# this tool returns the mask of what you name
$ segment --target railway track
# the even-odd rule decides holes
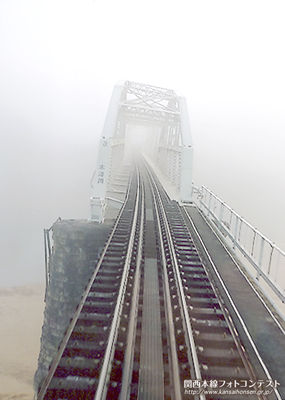
[[[180,390],[183,394],[184,382],[189,380],[201,382],[200,388],[203,388],[203,382],[213,387],[218,382],[237,383],[253,381],[258,381],[254,368],[249,359],[230,316],[214,286],[208,272],[202,262],[183,217],[180,208],[176,202],[171,202],[152,177],[152,189],[158,214],[162,246],[164,254],[162,263],[167,275],[165,281],[170,283],[170,300],[172,309],[176,342],[176,350],[178,357],[178,364],[180,380]],[[240,395],[228,394],[215,394],[205,395],[196,385],[196,398],[202,399],[230,399],[241,398]],[[247,395],[246,398],[265,399],[266,397],[262,395]]]
[[[138,247],[138,229],[141,225],[142,195],[140,179],[138,174],[134,174],[130,183],[125,203],[117,219],[100,259],[90,280],[80,303],[61,344],[58,353],[51,366],[48,375],[41,386],[37,399],[101,399],[110,390],[117,385],[107,386],[110,370],[110,364],[114,359],[114,367],[111,373],[117,373],[123,360],[125,328],[128,321],[128,312],[131,305],[131,294],[129,290],[132,282]]]
[[[229,313],[201,260],[178,204],[171,202],[157,181],[146,167],[142,166],[132,177],[124,205],[119,215],[101,256],[49,371],[37,395],[37,400],[50,399],[64,400],[75,399],[99,400],[104,399],[137,399],[141,400],[160,399],[241,400],[241,395],[214,393],[208,395],[205,391],[206,385],[216,389],[219,382],[234,383],[240,386],[242,382],[253,382],[259,379],[242,343]],[[276,397],[267,397],[262,394],[245,396],[249,399],[270,400]],[[197,389],[188,392],[186,388]]]

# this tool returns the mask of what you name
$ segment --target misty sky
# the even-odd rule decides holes
[[[105,114],[113,87],[118,81],[131,80],[170,88],[187,97],[195,151],[194,179],[196,184],[205,184],[280,246],[285,248],[284,228],[285,180],[285,91],[284,20],[285,6],[283,1],[241,0],[179,0],[175,1],[159,0],[0,0],[0,130],[1,136],[0,159],[1,192],[0,257],[0,285],[15,285],[44,279],[42,229],[51,225],[58,218],[89,218],[89,183],[95,165],[97,139],[101,132]]]

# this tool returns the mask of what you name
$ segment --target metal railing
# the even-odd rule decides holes
[[[216,227],[223,236],[224,241],[231,246],[237,256],[242,256],[247,260],[243,264],[249,273],[253,275],[250,266],[254,268],[255,272],[255,279],[260,287],[263,280],[281,301],[285,303],[285,252],[278,248],[275,244],[238,214],[204,185],[200,188],[194,187],[193,194],[194,201],[199,208]],[[266,291],[266,296],[271,300],[267,293]]]

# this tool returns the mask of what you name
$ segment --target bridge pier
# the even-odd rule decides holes
[[[62,220],[57,222],[52,226],[53,238],[53,248],[49,264],[49,282],[46,292],[46,303],[44,315],[44,322],[42,330],[40,354],[38,360],[38,368],[35,375],[34,381],[35,393],[47,373],[51,362],[57,353],[58,347],[61,341],[80,300],[85,287],[92,274],[100,253],[103,248],[111,227],[109,224],[98,224],[93,222],[81,220]]]

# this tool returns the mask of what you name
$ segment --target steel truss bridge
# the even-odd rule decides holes
[[[215,215],[218,209],[210,207],[217,199],[208,193],[212,200],[208,202],[205,194],[192,188],[187,173],[193,159],[184,160],[187,154],[192,158],[192,144],[186,140],[187,120],[184,101],[169,90],[127,82],[124,87],[115,88],[101,142],[91,206],[94,218],[99,222],[112,217],[117,210],[112,230],[71,322],[37,395],[37,399],[90,399],[94,400],[109,399],[171,400],[189,399],[202,400],[285,399],[285,365],[284,360],[285,338],[282,318],[273,307],[272,303],[284,300],[280,286],[274,284],[267,266],[275,272],[274,255],[279,249],[274,247],[265,267],[254,259],[257,242],[263,243],[263,247],[259,247],[258,254],[266,254],[267,238],[259,239],[259,232],[255,232],[251,267],[258,277],[257,284],[263,279],[272,292],[271,305],[250,277],[250,272],[239,265],[229,244],[246,254],[246,248],[242,243],[242,224],[233,213],[233,235],[231,224],[226,221],[227,206],[222,202],[219,221]],[[135,122],[148,128],[147,146],[140,144],[144,153],[131,162],[125,146],[126,133]],[[166,162],[174,163],[175,172],[163,169]],[[201,204],[200,208],[193,202],[195,194]],[[125,167],[123,160],[127,160],[127,181]],[[155,147],[148,148],[151,140]],[[113,179],[117,172],[117,183]]]

